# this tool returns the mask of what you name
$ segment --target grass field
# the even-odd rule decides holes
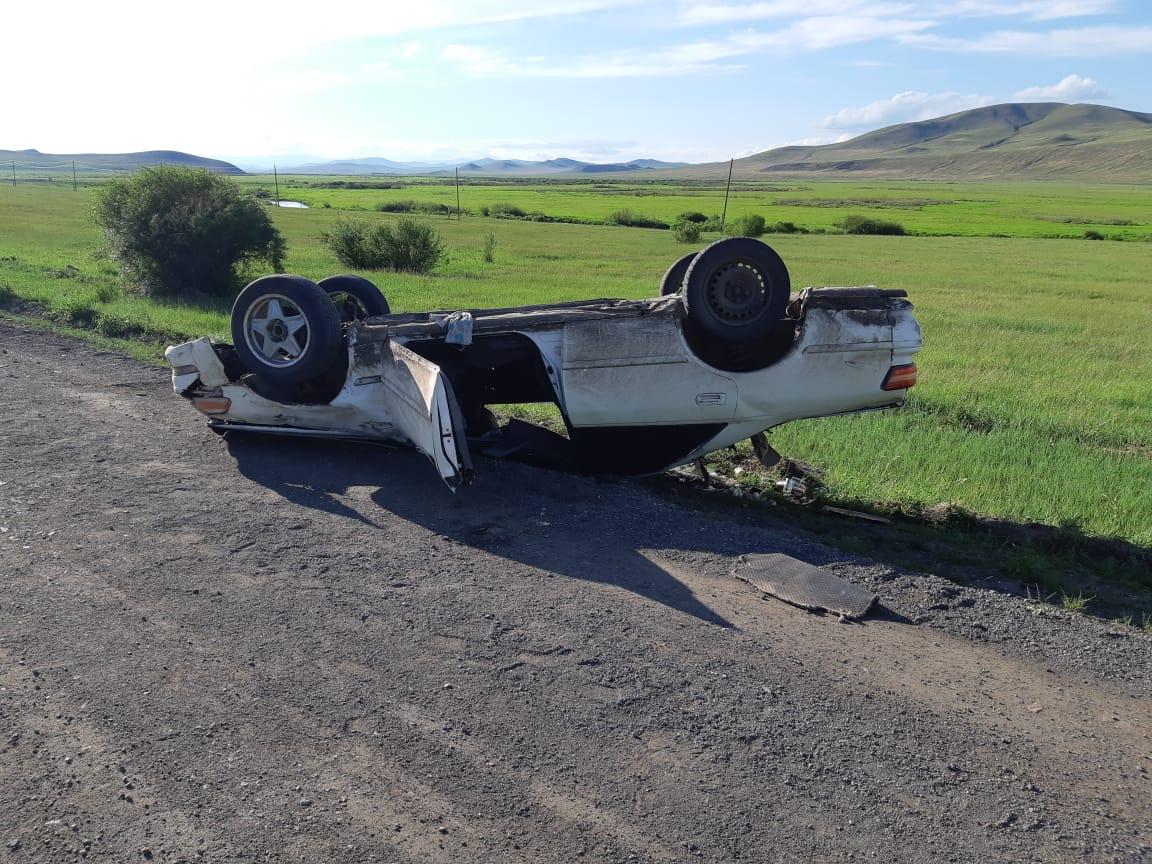
[[[958,204],[874,208],[913,227],[936,226],[940,233],[1014,233],[1021,236],[862,237],[831,235],[780,235],[769,238],[791,268],[794,286],[872,283],[908,289],[926,334],[920,383],[905,411],[790,424],[772,435],[777,450],[825,470],[830,494],[842,501],[909,510],[949,501],[982,514],[1059,525],[1152,548],[1152,243],[1035,239],[1027,214],[1125,217],[1147,232],[1152,210],[1130,187],[812,183],[765,195],[841,201],[861,198],[946,197]],[[465,217],[462,222],[433,219],[449,246],[450,261],[431,277],[376,273],[395,310],[479,307],[608,296],[651,297],[667,264],[685,251],[666,231]],[[143,330],[180,336],[228,334],[226,306],[162,305],[123,291],[110,264],[95,257],[101,238],[86,214],[90,191],[42,184],[0,188],[0,292],[51,307],[58,315],[113,335]],[[317,238],[350,205],[370,210],[385,197],[445,196],[453,190],[424,184],[396,190],[282,190],[283,197],[329,201],[333,209],[275,210],[275,219],[289,242],[288,270],[317,279],[342,269]],[[513,185],[466,189],[467,194],[550,212],[605,213],[623,206],[654,216],[669,216],[686,209],[719,210],[716,193],[693,189],[636,198],[584,184],[558,188]],[[752,206],[742,191],[729,212],[761,212],[805,222],[787,207]],[[480,248],[488,233],[497,237],[495,264],[484,264]],[[805,207],[830,223],[853,208]],[[1063,223],[1043,222],[1050,229],[1069,228]]]
[[[1075,185],[1048,183],[965,184],[936,182],[826,182],[736,183],[728,205],[730,219],[753,212],[763,215],[768,222],[789,221],[807,230],[832,231],[847,212],[899,221],[910,233],[943,236],[1082,237],[1092,229],[1110,239],[1152,239],[1152,205],[1147,187],[1118,185]],[[676,186],[654,183],[603,182],[493,183],[470,179],[462,181],[461,206],[466,212],[479,213],[481,207],[504,203],[553,216],[601,221],[620,208],[668,222],[687,210],[719,215],[723,206],[722,185]],[[375,178],[373,182],[398,184],[394,189],[335,189],[319,186],[339,178],[287,178],[280,178],[280,195],[317,207],[374,209],[377,205],[406,200],[425,201],[456,207],[456,190],[450,182]],[[244,177],[245,184],[273,192],[271,177]]]

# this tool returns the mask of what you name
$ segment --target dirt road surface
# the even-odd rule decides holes
[[[483,461],[476,486],[452,496],[418,454],[378,447],[216,435],[171,391],[164,371],[58,337],[0,325],[0,861],[451,862],[1152,861],[1152,640],[1137,632],[838,553],[771,517],[693,509],[643,483],[578,478],[517,465]],[[775,551],[791,554],[877,589],[889,611],[855,626],[786,606],[727,575],[736,554]]]

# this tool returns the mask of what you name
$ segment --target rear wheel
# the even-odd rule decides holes
[[[375,316],[390,314],[390,307],[386,298],[377,286],[367,279],[351,274],[345,274],[326,277],[317,284],[327,293],[337,308],[341,321],[345,323]]]
[[[333,366],[342,349],[342,330],[336,307],[323,290],[310,280],[297,276],[278,274],[257,279],[242,291],[233,305],[231,316],[231,331],[238,358],[247,369],[260,377],[272,389],[290,393],[303,383],[321,376]]]
[[[727,238],[710,245],[693,259],[684,278],[683,301],[685,316],[685,334],[697,355],[713,366],[729,371],[749,371],[764,367],[779,358],[791,343],[794,329],[792,324],[783,320],[789,299],[790,281],[787,269],[777,253],[766,244],[751,238]]]

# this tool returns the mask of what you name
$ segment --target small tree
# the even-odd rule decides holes
[[[357,269],[378,270],[395,270],[418,273],[430,272],[440,261],[444,253],[444,246],[439,234],[432,226],[407,218],[401,218],[393,225],[385,223],[373,223],[363,220],[344,220],[337,222],[332,231],[321,234],[321,240],[344,265]]]
[[[740,236],[754,238],[759,238],[766,232],[766,222],[763,216],[759,214],[749,214],[738,218],[733,221],[731,227],[731,233],[735,236]]]
[[[695,243],[699,241],[701,234],[701,228],[700,224],[692,221],[678,221],[672,227],[672,232],[676,241],[682,243]]]
[[[261,259],[280,273],[287,246],[263,207],[253,196],[244,194],[233,179],[202,169],[158,165],[110,182],[99,191],[95,204],[95,220],[106,234],[108,250],[123,274],[135,282],[145,293],[166,296],[208,295],[225,296],[237,289],[241,267]]]

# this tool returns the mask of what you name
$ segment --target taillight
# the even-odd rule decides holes
[[[915,386],[917,379],[917,366],[913,363],[890,367],[881,386],[886,391],[905,389]]]
[[[192,398],[192,402],[195,407],[202,412],[210,415],[223,414],[229,411],[231,403],[229,398],[221,396],[200,396]]]

